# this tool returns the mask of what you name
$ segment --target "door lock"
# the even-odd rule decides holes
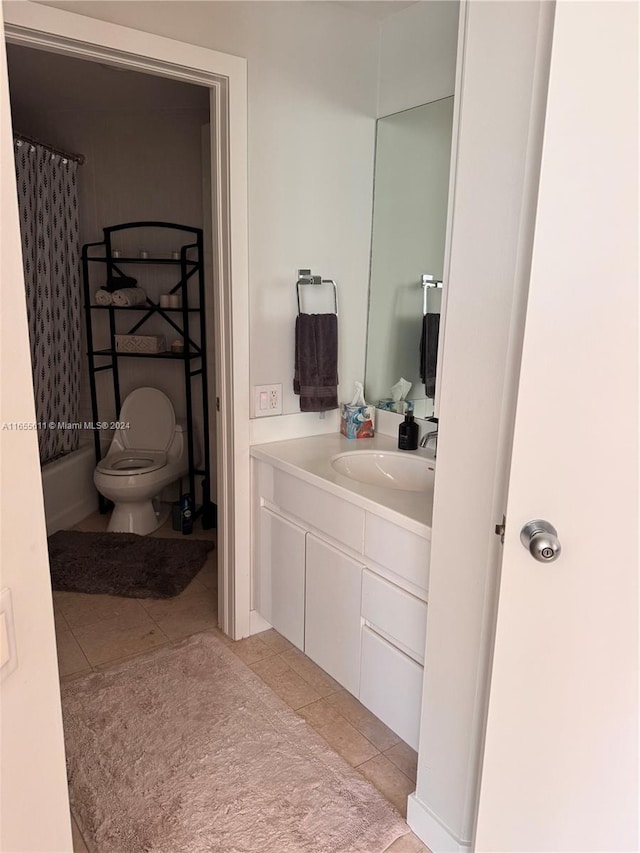
[[[557,531],[549,522],[538,519],[529,522],[523,526],[520,536],[523,546],[528,549],[533,557],[540,562],[547,563],[555,561],[559,556],[561,552],[561,545],[557,537]]]

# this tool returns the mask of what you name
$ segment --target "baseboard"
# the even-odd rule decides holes
[[[253,635],[268,630],[273,627],[259,614],[258,610],[250,610],[250,634]]]
[[[407,822],[414,834],[434,853],[471,853],[471,842],[462,842],[454,836],[448,828],[443,825],[417,797],[415,792],[408,797]]]

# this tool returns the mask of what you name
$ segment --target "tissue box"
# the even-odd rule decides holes
[[[162,335],[115,335],[116,351],[126,353],[155,354],[161,353],[166,351],[166,338]]]
[[[367,405],[363,406],[351,406],[344,403],[341,407],[341,432],[346,438],[350,439],[369,438],[374,436],[373,408]]]
[[[387,397],[386,399],[378,401],[377,408],[382,410],[394,412],[400,414],[414,413],[414,401],[406,400],[395,401]]]

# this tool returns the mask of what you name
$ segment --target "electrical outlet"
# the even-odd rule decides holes
[[[282,414],[282,384],[273,384],[271,385],[264,385],[254,386],[254,392],[253,397],[254,401],[253,416],[257,418],[278,415]]]

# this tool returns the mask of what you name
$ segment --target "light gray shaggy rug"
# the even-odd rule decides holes
[[[298,717],[229,650],[213,635],[205,632],[180,644],[62,685],[64,722],[72,809],[91,853],[304,853],[380,853],[409,829],[391,805]]]

